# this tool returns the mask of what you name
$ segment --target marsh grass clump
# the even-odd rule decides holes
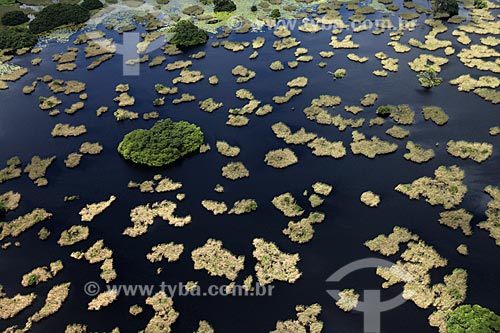
[[[455,230],[460,228],[466,236],[472,236],[471,222],[474,216],[464,209],[462,207],[461,209],[450,211],[445,211],[440,213],[439,223],[447,226]]]
[[[51,132],[52,137],[74,137],[79,136],[86,133],[87,131],[85,125],[73,126],[69,124],[63,124],[59,123],[58,125],[57,123]]]
[[[18,192],[8,191],[0,196],[0,214],[2,214],[9,211],[12,211],[18,208],[20,200],[21,200],[21,196]]]
[[[52,108],[56,106],[61,104],[62,102],[61,100],[54,96],[51,96],[47,98],[42,96],[40,96],[39,99],[40,105],[39,103],[39,108],[42,110],[47,110]]]
[[[133,238],[137,237],[144,234],[148,231],[149,226],[153,224],[156,217],[159,217],[176,227],[183,227],[191,222],[191,216],[189,215],[182,217],[178,217],[174,215],[175,209],[177,208],[177,204],[168,200],[164,200],[160,202],[156,202],[151,205],[149,204],[138,206],[132,209],[130,213],[131,221],[134,225],[125,229],[123,234]]]
[[[298,159],[294,152],[288,148],[283,148],[285,149],[280,149],[269,151],[265,156],[264,160],[266,164],[275,168],[280,169],[288,167],[294,164],[298,163]]]
[[[6,320],[10,318],[14,318],[20,312],[32,304],[36,298],[36,294],[32,293],[25,295],[18,294],[10,298],[5,296],[0,291],[0,319]]]
[[[287,86],[290,88],[303,88],[307,86],[308,82],[308,78],[306,77],[300,76],[287,82]]]
[[[215,215],[220,215],[225,213],[228,209],[228,208],[225,202],[221,202],[210,200],[203,200],[201,203],[204,208],[210,211]]]
[[[88,142],[84,142],[80,147],[79,151],[83,154],[96,155],[101,153],[103,149],[103,146],[99,143],[98,142],[92,143]]]
[[[430,120],[434,122],[437,125],[441,126],[447,123],[449,119],[448,115],[445,113],[443,109],[437,106],[424,106],[422,110],[423,114],[425,120]]]
[[[331,42],[328,44],[331,46],[335,49],[354,49],[359,48],[359,44],[357,44],[352,41],[352,35],[346,35],[343,40],[339,41],[336,35],[331,37]]]
[[[297,319],[292,320],[280,321],[277,322],[275,331],[274,329],[271,333],[296,332],[302,332],[320,333],[323,329],[323,322],[319,321],[317,317],[321,314],[322,309],[321,305],[316,303],[309,306],[301,305],[297,305],[295,309],[297,313],[296,315]]]
[[[305,211],[297,204],[295,199],[291,193],[288,192],[275,197],[274,197],[272,201],[273,205],[279,210],[287,217],[294,217],[301,216]]]
[[[88,310],[93,311],[99,311],[101,308],[106,307],[113,303],[117,299],[118,295],[118,291],[114,290],[109,290],[100,293],[93,299],[88,303]]]
[[[500,134],[500,126],[494,126],[489,129],[489,134],[492,136],[496,136]]]
[[[279,71],[284,70],[284,66],[282,62],[278,60],[276,60],[270,64],[269,68],[274,71]]]
[[[110,259],[112,257],[113,251],[108,248],[104,245],[104,241],[102,239],[97,241],[91,246],[91,247],[87,249],[87,251],[83,253],[83,257],[91,264],[92,264],[105,261],[106,259]]]
[[[283,104],[288,103],[291,99],[292,97],[300,95],[302,93],[302,89],[298,89],[292,88],[287,91],[286,92],[284,96],[274,96],[273,98],[273,102],[275,102],[277,104]]]
[[[141,193],[154,193],[155,191],[158,193],[166,192],[170,191],[174,191],[182,187],[182,183],[176,182],[169,178],[165,178],[160,174],[154,176],[152,180],[147,180],[140,183],[132,182],[134,181],[129,181],[128,188],[139,188]]]
[[[120,108],[118,108],[113,114],[115,117],[117,121],[132,120],[138,119],[139,118],[139,114],[136,112],[135,112]]]
[[[39,230],[38,234],[38,238],[43,241],[47,240],[50,237],[51,233],[47,228],[43,227]]]
[[[378,98],[378,94],[374,93],[370,93],[365,95],[364,96],[360,101],[361,105],[365,107],[372,106],[374,105]]]
[[[169,262],[173,262],[178,261],[180,257],[184,250],[184,244],[176,244],[171,242],[169,243],[165,243],[159,244],[151,248],[151,252],[146,255],[146,257],[151,263],[159,262],[165,259]]]
[[[257,210],[258,206],[257,202],[253,199],[244,199],[236,201],[231,209],[228,213],[230,214],[234,214],[238,215],[250,213]]]
[[[159,291],[159,292],[152,296],[146,299],[146,304],[151,306],[154,311],[154,316],[150,320],[143,332],[154,333],[160,333],[171,332],[171,327],[175,322],[180,314],[173,308],[173,300],[169,297],[163,291]]]
[[[246,126],[249,122],[250,121],[249,118],[243,115],[237,115],[231,114],[228,116],[228,120],[226,121],[226,125],[236,127],[241,127]]]
[[[241,65],[238,65],[232,69],[232,75],[237,76],[238,76],[237,80],[235,81],[238,83],[243,83],[248,81],[252,79],[256,76],[256,72],[252,71]]]
[[[222,155],[228,157],[234,157],[238,156],[240,152],[240,148],[236,146],[232,146],[225,141],[217,141],[216,144],[217,151]]]
[[[335,79],[339,79],[344,78],[347,74],[347,73],[346,69],[342,68],[338,68],[340,69],[336,69],[332,74],[334,78]]]
[[[284,138],[285,143],[290,144],[298,145],[299,144],[303,144],[315,139],[318,136],[314,133],[312,133],[306,132],[304,128],[303,127],[297,131],[293,133],[291,133],[285,137]]]
[[[133,304],[135,305],[130,306],[129,311],[130,314],[134,316],[136,316],[142,313],[143,312],[143,308],[137,304]]]
[[[196,98],[195,96],[188,93],[183,93],[180,98],[177,98],[172,100],[172,104],[176,105],[177,104],[191,102],[196,100]]]
[[[152,128],[148,130],[140,129],[135,130],[125,135],[118,147],[118,151],[125,159],[130,160],[135,163],[151,166],[162,166],[170,164],[182,157],[197,151],[203,142],[204,137],[203,133],[199,127],[184,121],[174,122],[168,118],[155,123]]]
[[[182,70],[179,76],[171,80],[174,85],[180,83],[187,84],[191,84],[196,83],[200,81],[204,78],[204,75],[199,71],[192,71],[187,69],[183,69],[185,70]]]
[[[377,155],[389,154],[397,150],[398,145],[396,144],[381,140],[378,137],[374,136],[370,139],[366,139],[365,135],[355,130],[352,134],[353,140],[350,145],[353,153],[357,155],[361,154],[369,158],[373,158]]]
[[[274,42],[273,47],[277,52],[287,49],[293,48],[300,45],[302,43],[299,41],[294,37],[286,37]]]
[[[205,111],[210,113],[215,111],[223,106],[223,102],[221,102],[219,103],[214,101],[213,98],[209,98],[205,100],[199,102],[199,106],[201,110]]]
[[[447,150],[452,156],[459,157],[463,159],[471,159],[478,163],[480,163],[486,160],[491,156],[493,149],[493,145],[488,143],[482,142],[468,142],[463,140],[457,141],[450,140],[447,144]]]
[[[36,155],[32,157],[31,162],[25,167],[24,172],[27,173],[29,178],[35,182],[39,187],[45,183],[37,183],[37,181],[44,178],[46,171],[56,158],[56,156],[49,157],[45,159],[40,158],[40,157]]]
[[[245,257],[243,256],[235,256],[229,251],[223,248],[222,242],[214,239],[208,239],[205,245],[194,250],[191,255],[194,265],[194,270],[199,270],[203,269],[207,270],[210,275],[215,276],[225,277],[231,281],[234,281],[237,277],[239,272],[243,270]]]
[[[380,202],[380,196],[376,194],[371,191],[366,191],[361,194],[360,200],[366,205],[370,207],[377,207]]]
[[[52,217],[52,214],[48,212],[45,209],[37,208],[31,212],[17,218],[9,222],[0,222],[0,241],[8,237],[16,237],[25,231],[32,227],[38,223],[42,222]]]
[[[308,147],[312,149],[313,155],[318,156],[328,156],[337,159],[344,157],[347,153],[342,141],[331,142],[324,138],[315,138],[314,140],[308,143]]]
[[[300,259],[299,254],[289,254],[282,252],[273,242],[268,242],[261,238],[257,238],[253,240],[254,249],[253,254],[257,261],[255,267],[256,275],[260,285],[264,286],[273,282],[274,281],[282,281],[290,283],[294,283],[302,274],[296,266]]]
[[[198,329],[193,333],[213,333],[215,332],[211,325],[206,321],[205,320],[201,320],[198,324]]]
[[[308,242],[313,239],[314,233],[314,229],[312,225],[314,224],[323,222],[325,216],[323,213],[315,212],[311,212],[307,218],[303,218],[297,222],[291,221],[288,224],[287,228],[283,229],[282,231],[284,235],[288,236],[291,241],[296,243],[303,244]]]
[[[375,126],[381,126],[385,123],[385,119],[381,117],[376,117],[371,119],[370,118],[369,125],[370,127]]]
[[[418,200],[420,196],[424,197],[429,204],[433,205],[443,205],[445,209],[450,209],[461,203],[464,196],[467,191],[467,186],[462,183],[465,175],[463,170],[456,166],[447,167],[445,166],[439,166],[434,173],[436,178],[424,177],[418,178],[410,184],[400,184],[396,186],[395,190],[406,195],[411,199]]]
[[[267,115],[272,112],[273,112],[273,106],[269,104],[265,104],[265,105],[259,107],[255,113],[256,116],[263,116]]]
[[[72,225],[69,229],[62,231],[59,239],[57,242],[61,247],[66,246],[70,246],[87,239],[89,235],[89,228],[86,226],[76,225]]]
[[[19,157],[15,156],[11,158],[6,162],[7,167],[4,168],[0,170],[0,184],[1,184],[9,180],[21,177],[22,171],[20,167],[21,163]]]
[[[68,297],[71,283],[67,282],[62,284],[57,285],[50,289],[47,295],[44,306],[37,312],[31,316],[28,320],[28,322],[38,322],[47,317],[59,311],[62,305],[67,298]]]
[[[396,226],[391,233],[386,236],[382,234],[371,240],[365,242],[364,245],[374,252],[378,252],[385,256],[390,256],[396,254],[400,249],[400,244],[409,242],[410,241],[416,241],[420,238],[418,236],[412,233],[406,228]]]
[[[155,89],[158,94],[163,95],[170,95],[177,94],[178,92],[178,87],[169,87],[165,86],[162,84],[155,84]]]
[[[113,266],[113,262],[114,262],[112,258],[107,258],[100,267],[101,271],[100,276],[106,283],[109,283],[117,278],[117,274]]]
[[[64,266],[60,260],[50,263],[50,269],[45,266],[36,268],[26,274],[22,278],[21,285],[25,287],[37,285],[40,283],[46,282],[58,274],[58,272],[62,270]]]
[[[433,158],[435,157],[435,155],[434,150],[430,148],[426,149],[422,148],[419,144],[415,144],[414,142],[410,141],[408,141],[406,145],[406,150],[407,148],[408,152],[404,154],[404,158],[407,160],[417,163],[423,163],[427,162]]]
[[[314,192],[321,195],[325,196],[329,196],[331,193],[333,189],[333,186],[330,185],[325,183],[319,182],[317,182],[312,185],[312,187]]]
[[[87,204],[86,207],[80,210],[79,214],[81,217],[81,221],[87,222],[91,222],[95,217],[103,212],[116,200],[116,197],[112,195],[107,201],[98,202],[98,203]]]
[[[435,268],[445,267],[448,263],[434,248],[418,238],[410,233],[405,229],[394,227],[405,232],[399,238],[394,232],[388,236],[380,235],[376,238],[365,243],[371,250],[380,252],[384,255],[392,255],[399,251],[399,243],[407,243],[407,248],[401,255],[401,260],[390,267],[377,267],[377,274],[385,280],[381,287],[387,288],[398,283],[403,283],[403,298],[413,301],[418,307],[426,309],[433,305],[434,311],[429,317],[430,326],[438,327],[443,331],[448,313],[465,300],[467,288],[467,272],[462,269],[454,269],[451,274],[444,276],[444,282],[431,285],[430,271]],[[386,246],[392,237],[396,242],[390,252]]]
[[[489,231],[491,238],[495,239],[496,245],[500,246],[500,211],[498,208],[500,205],[500,188],[491,186],[486,186],[484,190],[491,198],[487,205],[487,209],[485,213],[487,219],[477,224],[478,227],[484,230]]]
[[[399,126],[395,125],[384,132],[394,138],[399,139],[403,139],[407,137],[410,133],[409,131]]]
[[[413,110],[407,105],[399,105],[397,106],[389,105],[378,106],[376,113],[381,117],[389,117],[397,123],[403,125],[409,125],[413,124],[414,120],[414,116],[415,114]]]
[[[338,293],[339,297],[340,297],[336,304],[340,309],[346,312],[350,312],[351,311],[357,307],[360,295],[356,293],[354,289],[344,289]]]
[[[250,176],[250,172],[249,171],[242,162],[231,162],[226,165],[222,167],[222,176],[231,180],[235,180],[248,177]]]

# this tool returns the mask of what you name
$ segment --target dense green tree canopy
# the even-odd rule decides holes
[[[27,15],[23,12],[19,10],[15,10],[17,11],[11,11],[4,14],[1,19],[1,23],[6,26],[14,26],[22,24],[29,21],[29,19]]]
[[[63,25],[70,24],[77,24],[85,22],[90,18],[90,14],[88,10],[78,5],[57,3],[46,7],[42,10],[30,24],[29,28],[32,33],[39,33],[50,30]]]
[[[193,124],[184,121],[174,122],[170,119],[159,120],[150,130],[138,129],[126,134],[124,138],[118,147],[118,152],[126,159],[139,164],[143,164],[151,166],[162,166],[167,165],[190,153],[197,151],[203,142],[204,138],[203,133],[199,127]]]
[[[80,6],[88,10],[93,10],[98,9],[103,7],[103,3],[101,1],[97,0],[84,0]]]
[[[13,28],[0,31],[0,49],[5,49],[9,48],[16,49],[27,47],[31,47],[35,46],[39,38],[25,29],[20,29]]]
[[[174,37],[169,42],[179,47],[188,47],[206,43],[208,39],[208,35],[206,31],[200,29],[189,20],[180,20],[172,30],[174,33]]]
[[[434,0],[433,7],[434,7],[434,11],[435,13],[442,12],[448,13],[450,15],[458,15],[459,11],[459,6],[457,0]]]
[[[214,12],[231,12],[236,10],[237,8],[235,3],[231,0],[215,0],[213,1],[214,5]]]
[[[447,321],[447,325],[448,333],[496,333],[500,332],[500,316],[488,309],[484,308],[479,305],[462,305],[451,312],[451,313]]]

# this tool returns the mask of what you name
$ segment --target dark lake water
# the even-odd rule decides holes
[[[142,297],[121,297],[112,305],[97,312],[86,311],[90,298],[83,293],[83,285],[90,280],[105,284],[99,277],[99,266],[69,258],[71,252],[87,248],[101,238],[112,251],[118,277],[113,284],[154,284],[196,280],[202,287],[226,283],[225,279],[211,277],[204,271],[194,271],[190,252],[212,238],[222,240],[225,248],[236,254],[245,255],[245,268],[237,281],[254,272],[253,239],[259,236],[274,242],[285,252],[301,254],[299,268],[304,275],[294,284],[276,282],[273,297],[175,297],[174,306],[181,315],[173,327],[173,332],[194,332],[199,320],[206,320],[219,332],[267,332],[275,328],[276,321],[295,318],[294,305],[318,303],[323,307],[324,332],[363,332],[363,316],[360,312],[343,313],[325,290],[351,288],[358,290],[379,289],[382,282],[372,268],[354,273],[337,284],[324,282],[337,269],[355,260],[377,256],[362,245],[380,233],[389,233],[395,225],[409,228],[449,260],[448,267],[433,271],[433,283],[441,282],[443,276],[459,266],[469,272],[467,304],[478,303],[500,313],[497,257],[500,251],[487,233],[474,226],[483,219],[489,197],[482,190],[487,185],[500,186],[500,156],[497,149],[485,163],[457,159],[446,153],[446,143],[449,139],[490,142],[498,149],[499,139],[488,135],[489,127],[500,125],[500,108],[474,95],[460,92],[446,82],[468,72],[475,77],[488,74],[466,68],[453,55],[441,73],[446,83],[431,91],[422,90],[407,63],[424,51],[415,48],[403,55],[388,47],[389,33],[374,37],[369,31],[353,35],[353,40],[361,45],[358,50],[335,50],[334,58],[320,59],[318,52],[330,49],[330,31],[311,34],[292,32],[315,59],[309,63],[300,63],[298,69],[273,72],[268,67],[273,60],[294,61],[293,49],[275,52],[271,43],[277,39],[270,31],[233,36],[229,39],[250,41],[260,34],[267,39],[256,60],[248,60],[252,48],[236,53],[208,45],[166,60],[189,59],[190,54],[202,50],[207,52],[206,58],[193,61],[192,69],[202,71],[206,79],[194,85],[179,85],[179,92],[194,94],[198,101],[174,106],[169,95],[165,106],[154,108],[151,103],[157,96],[153,86],[158,82],[169,86],[178,72],[166,72],[162,66],[150,69],[143,63],[139,77],[123,77],[120,54],[92,72],[84,68],[91,62],[84,58],[81,45],[77,71],[58,73],[50,57],[72,45],[73,37],[68,44],[50,44],[42,53],[43,63],[38,67],[30,67],[30,73],[0,94],[0,162],[18,154],[25,166],[33,155],[58,157],[47,173],[48,187],[38,188],[26,176],[0,185],[0,194],[12,189],[22,194],[21,207],[5,216],[8,221],[41,206],[54,214],[50,221],[38,225],[20,236],[21,247],[0,251],[0,281],[8,295],[31,292],[20,285],[21,276],[36,267],[61,258],[66,268],[49,283],[41,284],[33,290],[39,295],[34,304],[12,320],[0,322],[0,329],[16,324],[22,326],[28,317],[42,306],[47,292],[54,283],[72,282],[69,298],[57,314],[33,326],[32,332],[62,332],[68,323],[89,324],[89,331],[108,331],[118,325],[123,333],[142,330],[153,313]],[[262,161],[269,150],[287,146],[273,135],[271,125],[281,120],[295,131],[301,127],[331,140],[342,140],[348,149],[352,130],[341,132],[333,126],[322,126],[308,120],[302,111],[319,94],[340,95],[344,103],[332,112],[349,118],[342,105],[359,105],[360,97],[373,92],[380,94],[377,104],[409,104],[416,113],[416,123],[410,127],[410,140],[435,149],[436,158],[419,166],[403,159],[405,141],[394,140],[383,133],[393,124],[389,119],[382,127],[368,127],[368,120],[375,117],[375,107],[367,108],[357,116],[368,119],[360,131],[400,144],[397,153],[371,159],[350,153],[340,160],[315,157],[305,145],[289,147],[298,155],[299,163],[283,170],[272,169]],[[154,122],[141,120],[116,122],[112,113],[116,108],[114,88],[118,83],[130,83],[130,95],[136,96],[136,104],[128,109],[142,113],[158,110],[161,118],[190,121],[200,126],[213,149],[209,153],[196,155],[166,168],[137,167],[123,160],[115,150],[123,135],[136,128],[149,128]],[[409,182],[424,175],[431,176],[439,165],[455,165],[465,169],[468,192],[461,206],[473,213],[473,237],[467,238],[459,232],[440,226],[437,220],[443,207],[432,207],[423,200],[413,201],[393,190],[397,184]],[[121,234],[131,224],[129,214],[132,207],[166,199],[175,201],[175,193],[145,194],[126,188],[129,180],[144,181],[159,173],[181,182],[187,199],[178,204],[177,215],[192,215],[192,224],[183,228],[175,228],[158,219],[144,236],[133,239]],[[289,222],[271,203],[273,197],[285,192],[292,192],[303,207],[308,207],[307,197],[300,195],[318,180],[335,186],[333,193],[318,210],[326,214],[326,220],[315,227],[315,238],[305,246],[293,243],[280,232]],[[84,109],[73,115],[62,114],[54,118],[38,109],[38,96],[51,96],[50,90],[42,83],[31,96],[22,95],[21,88],[46,73],[63,80],[74,79],[87,83],[88,100]],[[288,81],[300,75],[309,77],[309,85],[288,104],[274,105],[273,113],[264,117],[251,116],[249,126],[238,128],[225,125],[229,108],[245,105],[233,95],[238,88],[247,88],[264,104],[272,102],[272,97],[286,93]],[[80,223],[79,210],[87,203],[105,200],[111,195],[118,196],[116,202],[90,224],[91,234],[87,241],[61,249],[56,243],[61,231]],[[426,317],[431,313],[409,302],[382,315],[382,332],[430,332]],[[241,148],[241,154],[234,160],[243,161],[251,177],[233,182],[222,177],[220,168],[231,160],[215,152],[215,140],[225,140]],[[200,205],[203,199],[224,200],[230,205],[241,198],[255,198],[260,206],[255,213],[239,216],[227,215],[215,217]],[[154,265],[144,258],[154,244],[172,241],[185,244],[185,251],[177,263]],[[100,156],[84,156],[77,169],[67,169],[63,162],[68,153],[76,151],[83,141],[100,142],[105,148]],[[373,55],[380,51],[399,59],[399,71],[386,78],[374,77],[371,72],[382,67]],[[52,138],[49,131],[59,122],[86,125],[89,133],[75,138]],[[440,105],[450,117],[449,123],[441,128],[422,119],[421,108],[426,105]],[[257,77],[245,84],[237,84],[230,70],[239,63],[257,72]],[[211,114],[200,111],[196,102],[209,97],[224,102],[224,107]],[[382,200],[378,208],[369,208],[359,201],[360,194],[368,189],[379,194]],[[430,28],[422,24],[401,39],[404,44],[411,37],[422,39]],[[366,64],[353,63],[344,57],[350,52],[371,58]],[[342,67],[347,69],[347,78],[335,81],[326,73]],[[44,225],[53,233],[45,243],[37,239],[37,231]],[[128,307],[137,303],[144,306],[144,313],[135,318],[128,314]],[[402,291],[400,284],[381,293],[387,300]],[[458,52],[463,46],[450,36],[454,26],[438,38],[452,40]],[[461,243],[466,243],[471,253],[466,257],[460,256],[455,249]],[[36,54],[16,58],[15,63],[25,67]],[[111,107],[109,112],[97,119],[94,110],[103,105]],[[63,97],[62,110],[78,100],[78,96]],[[78,193],[80,200],[64,204],[62,197]],[[220,85],[210,86],[207,78],[216,73]],[[218,182],[226,188],[222,195],[212,190]],[[321,60],[328,64],[324,70],[316,66]],[[111,31],[106,31],[108,37],[121,38]],[[160,276],[155,273],[158,266],[164,267]],[[344,31],[338,39],[352,32]],[[156,50],[151,57],[162,53]]]

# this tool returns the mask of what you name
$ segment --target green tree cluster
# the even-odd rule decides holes
[[[27,29],[9,28],[11,29],[0,30],[0,49],[18,49],[27,47],[31,47],[35,46],[38,40],[37,35],[30,33]]]
[[[16,11],[11,11],[4,14],[1,19],[1,23],[6,26],[14,26],[22,24],[28,22],[29,20],[28,16],[22,11],[18,10],[14,10]]]
[[[195,25],[189,20],[180,20],[172,30],[174,32],[174,36],[170,41],[170,43],[182,48],[183,47],[185,48],[201,44],[205,44],[208,40],[208,36],[207,32],[199,28]]]
[[[237,8],[236,4],[231,0],[215,0],[213,1],[214,5],[214,12],[231,12],[236,10]]]
[[[442,83],[443,79],[437,76],[437,73],[435,69],[428,65],[427,65],[425,69],[420,73],[417,75],[419,82],[423,88],[431,88],[439,86]]]
[[[376,111],[376,114],[381,117],[388,117],[393,112],[394,108],[394,106],[390,105],[381,105],[383,106],[379,106]]]
[[[459,6],[457,0],[434,0],[433,6],[434,8],[434,13],[436,13],[443,12],[453,16],[454,15],[458,15],[459,11]]]
[[[499,316],[490,310],[479,305],[462,305],[453,310],[449,316],[447,322],[447,327],[448,333],[496,333],[500,332],[500,316]]]
[[[66,24],[77,24],[85,22],[90,18],[90,14],[88,10],[78,5],[58,3],[47,6],[37,14],[34,20],[30,23],[29,28],[31,32],[36,34],[47,31]]]
[[[98,9],[103,7],[103,3],[101,1],[97,0],[84,0],[80,6],[90,11],[91,10],[93,10]]]
[[[273,9],[270,14],[270,18],[275,19],[279,19],[281,17],[281,13],[279,9]]]
[[[118,147],[118,152],[126,159],[136,163],[151,166],[162,166],[170,164],[182,157],[198,150],[203,142],[204,138],[204,134],[198,126],[184,121],[174,122],[170,119],[164,119],[155,123],[150,130],[138,129],[126,134]]]
[[[488,5],[486,0],[474,0],[474,7],[477,8],[481,9],[489,7],[488,6]]]

